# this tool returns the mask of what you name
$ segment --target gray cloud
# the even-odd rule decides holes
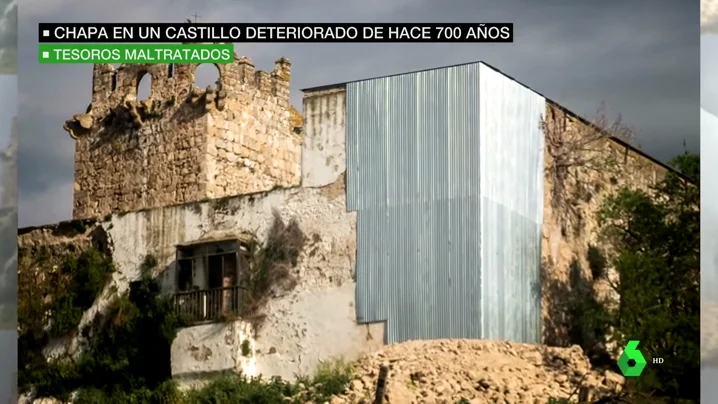
[[[62,115],[46,113],[33,104],[20,109],[20,134],[33,134],[33,136],[21,136],[18,154],[18,167],[19,173],[30,172],[35,175],[29,176],[21,175],[21,189],[24,197],[33,197],[44,192],[57,183],[58,178],[65,179],[71,179],[73,175],[74,161],[74,143],[61,128],[62,124],[67,117]],[[36,166],[37,162],[42,162],[41,170]]]
[[[69,22],[134,21],[182,21],[197,11],[202,21],[221,22],[320,22],[324,21],[415,22],[481,22],[504,21],[515,23],[515,43],[508,44],[236,44],[237,53],[251,57],[258,69],[271,69],[274,60],[285,55],[293,62],[292,102],[301,107],[301,88],[479,60],[489,63],[577,113],[592,114],[603,101],[636,129],[639,141],[649,153],[664,160],[681,151],[684,139],[693,151],[697,151],[699,129],[699,1],[653,2],[649,9],[643,1],[570,2],[551,0],[539,2],[524,0],[498,2],[469,0],[455,0],[449,3],[421,0],[343,2],[341,7],[328,0],[290,1],[286,0],[237,2],[228,0],[211,0],[201,3],[184,0],[163,0],[152,2],[129,0],[122,6],[88,0],[29,0],[20,15],[20,95],[27,113],[21,111],[20,176],[20,224],[25,225],[46,223],[70,218],[72,175],[72,144],[61,128],[63,120],[76,113],[83,112],[89,102],[91,66],[38,66],[36,58],[37,23],[43,21]]]

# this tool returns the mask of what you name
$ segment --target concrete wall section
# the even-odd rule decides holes
[[[345,121],[346,111],[346,91],[342,88],[332,89],[306,93],[303,100],[304,122],[304,145],[302,155],[302,185],[308,187],[324,186],[333,183],[346,171],[346,125]]]
[[[256,372],[265,375],[277,375],[288,380],[293,379],[296,374],[311,374],[320,361],[332,358],[345,358],[350,360],[375,350],[384,345],[385,338],[384,323],[357,324],[354,305],[356,284],[351,282],[335,288],[303,292],[272,301],[268,308],[269,315],[257,338],[257,358]]]
[[[184,384],[191,384],[197,381],[203,381],[207,376],[224,371],[241,371],[244,375],[255,376],[256,372],[255,344],[252,325],[244,321],[238,320],[232,322],[201,325],[185,328],[179,332],[171,348],[173,378]],[[248,352],[243,352],[243,344],[248,344]]]

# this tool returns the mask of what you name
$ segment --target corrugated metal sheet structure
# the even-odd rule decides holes
[[[358,212],[357,237],[357,321],[361,323],[387,321],[387,343],[416,339],[453,338],[502,338],[533,343],[539,339],[539,297],[530,287],[538,279],[540,258],[541,144],[537,137],[543,102],[536,94],[481,64],[476,63],[349,83],[347,87],[347,209]]]
[[[482,338],[503,339],[540,343],[541,331],[540,290],[541,240],[543,217],[543,176],[544,136],[540,128],[540,121],[547,104],[544,98],[486,65],[480,65],[480,84],[481,102],[479,110],[480,132],[481,187],[482,191],[481,214],[482,247],[481,252],[482,274]]]

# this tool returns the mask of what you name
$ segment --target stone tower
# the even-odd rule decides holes
[[[284,58],[277,61],[272,72],[256,71],[250,59],[242,57],[229,64],[216,65],[220,75],[216,85],[201,89],[193,84],[197,64],[143,64],[123,65],[116,69],[111,65],[94,65],[92,99],[86,113],[76,115],[66,122],[64,128],[76,142],[73,218],[101,218],[109,213],[132,211],[270,190],[274,188],[298,185],[300,181],[301,140],[296,129],[296,112],[289,102],[290,62]],[[152,76],[149,100],[137,100],[138,84],[144,75]]]

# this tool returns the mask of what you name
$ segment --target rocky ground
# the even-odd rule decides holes
[[[588,360],[580,347],[558,348],[536,345],[480,340],[436,340],[432,341],[414,341],[392,345],[361,359],[355,363],[356,377],[350,383],[347,393],[331,399],[328,404],[346,404],[373,403],[379,371],[383,365],[389,369],[386,384],[385,404],[482,404],[486,403],[515,404],[541,404],[562,403],[551,399],[567,399],[571,402],[594,403],[598,400],[621,392],[625,381],[623,377],[613,372],[592,370]],[[56,399],[35,400],[32,404],[60,404]]]
[[[331,404],[371,402],[376,388],[377,377],[381,364],[389,367],[385,402],[392,403],[536,403],[547,404],[550,399],[569,399],[573,402],[579,401],[579,395],[583,395],[582,400],[594,400],[621,390],[624,382],[623,376],[610,372],[598,372],[591,370],[588,360],[580,347],[559,348],[494,341],[470,340],[440,340],[436,341],[414,341],[390,346],[359,361],[357,365],[357,378],[351,384],[349,393],[342,397],[334,397]]]

